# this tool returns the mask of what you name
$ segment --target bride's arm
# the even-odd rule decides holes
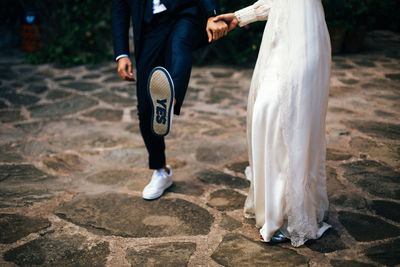
[[[234,13],[239,22],[239,26],[242,27],[246,25],[256,21],[267,20],[271,6],[272,6],[273,0],[260,0],[258,1],[252,5],[237,11]]]

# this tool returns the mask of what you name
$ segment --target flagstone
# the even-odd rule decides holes
[[[182,235],[205,235],[209,233],[211,225],[214,220],[213,216],[206,210],[191,202],[180,199],[175,199],[163,198],[153,201],[146,201],[139,197],[123,194],[110,193],[98,195],[88,196],[82,195],[77,197],[70,202],[66,203],[55,212],[58,216],[71,222],[86,228],[90,231],[107,235],[115,235],[125,237],[158,237]]]

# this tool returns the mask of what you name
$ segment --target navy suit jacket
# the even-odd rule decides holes
[[[129,34],[130,17],[132,21],[134,36],[135,54],[137,54],[140,49],[140,42],[142,30],[145,6],[147,1],[153,1],[151,0],[112,0],[112,23],[113,35],[114,51],[115,57],[124,54],[129,55]],[[183,14],[188,14],[196,16],[200,15],[204,21],[209,17],[220,14],[219,8],[217,0],[161,0],[161,3],[165,5],[168,12],[172,14],[176,13]],[[204,28],[204,30],[204,36],[206,33]]]

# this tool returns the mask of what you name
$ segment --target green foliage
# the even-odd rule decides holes
[[[41,51],[29,54],[29,59],[32,63],[53,62],[64,64],[80,64],[95,63],[112,58],[111,51],[112,51],[111,20],[110,12],[111,0],[20,0],[23,6],[35,6],[38,11],[41,20],[43,47]],[[400,17],[397,13],[400,8],[400,0],[322,0],[325,10],[327,23],[330,28],[338,26],[349,32],[356,31],[360,25],[366,26],[370,29],[385,29],[400,31]],[[196,52],[194,58],[196,63],[222,63],[243,65],[248,64],[254,64],[257,57],[265,25],[265,22],[258,22],[245,27],[236,29],[220,40]],[[242,0],[219,0],[223,13],[233,12],[249,5],[256,1]]]
[[[400,17],[398,14],[400,7],[400,1],[396,0],[322,0],[325,11],[327,24],[331,28],[336,26],[340,26],[346,31],[356,31],[359,26],[367,26],[369,30],[380,29],[387,29],[389,30],[400,31]]]
[[[374,29],[385,29],[400,32],[400,18],[399,14],[400,6],[400,0],[377,0],[372,3],[371,10],[372,16],[375,18],[374,23]]]
[[[43,47],[41,51],[27,55],[31,63],[54,62],[62,64],[72,64],[95,63],[110,58],[111,44],[111,25],[110,6],[111,4],[109,0],[42,0],[33,2],[39,12],[39,19],[41,20]],[[24,3],[25,6],[29,6],[29,3]]]
[[[357,31],[359,26],[368,26],[369,28],[373,27],[374,19],[373,13],[371,7],[375,0],[321,0],[324,6],[326,18],[327,23],[330,28],[337,26],[341,27],[346,31]]]

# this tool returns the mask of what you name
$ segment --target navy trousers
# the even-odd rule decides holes
[[[176,104],[173,112],[178,116],[186,93],[192,66],[192,51],[201,45],[204,41],[199,36],[205,35],[205,26],[202,30],[201,20],[195,17],[186,15],[182,16],[168,14],[166,11],[160,14],[155,15],[150,23],[144,25],[143,30],[141,44],[141,49],[136,55],[137,83],[138,116],[141,133],[149,156],[149,169],[161,169],[166,163],[164,137],[160,137],[153,134],[150,127],[151,121],[151,103],[147,91],[147,83],[149,74],[154,67],[161,66],[167,69],[171,76],[174,83]]]

